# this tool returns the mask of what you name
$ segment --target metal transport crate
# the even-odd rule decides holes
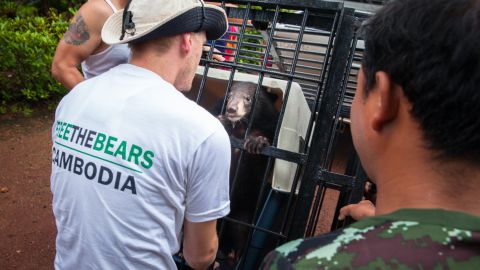
[[[250,221],[229,216],[223,218],[218,225],[220,245],[217,261],[221,264],[220,269],[256,269],[267,252],[288,240],[325,233],[345,224],[336,221],[340,207],[361,199],[366,178],[353,148],[349,131],[350,108],[356,85],[356,75],[359,70],[363,44],[356,36],[356,28],[375,6],[373,2],[363,5],[349,1],[338,1],[239,0],[235,1],[212,1],[225,9],[229,18],[230,28],[223,38],[210,44],[210,51],[203,56],[195,77],[192,89],[187,96],[211,112],[219,102],[224,110],[227,96],[234,82],[243,81],[257,84],[251,114],[251,118],[263,116],[254,114],[259,109],[256,102],[262,87],[278,97],[274,104],[279,116],[275,123],[275,134],[272,142],[259,155],[266,161],[256,182],[258,196],[244,199],[255,204]],[[224,241],[231,224],[240,229],[247,246],[239,253],[232,252],[231,247]],[[232,151],[239,151],[240,157],[233,166],[239,167],[248,157],[244,145],[245,138],[252,133],[252,118],[243,139],[231,137]],[[229,195],[234,196],[239,188],[244,188],[238,170],[231,174]],[[179,252],[175,257],[179,269],[188,269]],[[223,63],[212,59],[214,53],[221,54],[227,59]],[[350,8],[354,4],[357,9]],[[366,7],[363,11],[358,7]]]

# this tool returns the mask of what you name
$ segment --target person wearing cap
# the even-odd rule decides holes
[[[480,121],[478,117],[480,102],[480,0],[391,0],[361,27],[365,48],[356,91],[351,111],[351,126],[353,143],[365,170],[378,189],[373,217],[366,217],[342,229],[312,238],[293,240],[279,247],[265,258],[261,269],[458,269],[480,269]]]
[[[212,265],[218,246],[216,220],[229,214],[229,175],[231,150],[228,136],[220,122],[213,116],[181,93],[190,90],[205,40],[220,38],[226,31],[228,26],[226,14],[222,8],[192,0],[133,0],[128,3],[123,11],[117,12],[108,18],[101,31],[102,39],[109,45],[128,44],[132,52],[130,63],[119,65],[100,75],[80,83],[61,100],[56,111],[53,132],[51,188],[53,195],[52,205],[58,232],[56,242],[55,269],[177,269],[172,255],[179,251],[183,239],[182,253],[188,265],[196,269],[204,269]]]
[[[130,54],[130,50],[126,44],[121,44],[109,45],[103,42],[101,38],[101,30],[104,23],[111,14],[124,8],[128,0],[89,0],[81,6],[76,13],[63,37],[58,44],[52,61],[51,70],[52,76],[65,87],[70,90],[77,84],[85,79],[91,78],[100,74],[119,64],[127,63]],[[80,65],[82,71],[78,70]]]

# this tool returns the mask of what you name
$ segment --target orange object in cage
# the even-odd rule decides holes
[[[230,56],[234,54],[234,50],[232,50],[236,47],[236,43],[227,41],[226,44],[226,46],[225,53],[229,55],[225,55],[226,62],[227,61],[232,61],[234,60],[234,56]],[[238,39],[237,35],[231,34],[225,39],[233,41],[237,41]],[[231,32],[237,33],[238,31],[238,27],[236,26],[229,26],[229,27],[228,31]],[[228,49],[231,48],[233,49]]]

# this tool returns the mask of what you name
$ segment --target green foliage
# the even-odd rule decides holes
[[[7,1],[0,3],[0,16],[5,17],[13,17],[16,15],[17,11],[17,6],[15,2],[11,1]]]
[[[7,107],[14,111],[21,111],[25,113],[29,112],[28,106],[44,101],[55,100],[67,93],[67,90],[52,78],[50,71],[51,62],[57,44],[59,40],[68,27],[68,21],[65,15],[58,14],[52,10],[49,17],[41,17],[35,16],[23,17],[17,16],[14,18],[0,17],[0,68],[0,113],[5,112]]]
[[[35,16],[39,13],[36,7],[32,5],[24,5],[22,4],[18,1],[7,0],[0,3],[0,17],[6,17],[10,18],[21,17],[28,17]]]
[[[69,9],[73,9],[77,10],[82,4],[86,2],[86,0],[57,0],[53,1],[49,0],[16,0],[17,4],[21,6],[32,6],[36,8],[39,12],[39,14],[43,16],[47,16],[51,9],[55,9],[58,13],[66,13]]]
[[[260,32],[253,28],[246,28],[244,34],[252,36],[258,36],[258,38],[250,37],[243,37],[243,43],[244,43],[241,47],[240,57],[239,62],[244,63],[261,66],[262,64],[262,48],[255,46],[249,46],[248,43],[261,45],[263,43],[263,39],[260,35]]]
[[[266,8],[266,9],[261,6],[250,6],[250,10],[264,10],[275,11],[275,9],[271,8]],[[299,10],[286,9],[282,8],[278,10],[281,12],[288,13],[297,13],[298,11]],[[245,9],[249,6],[245,5],[238,5],[239,8],[241,8]]]
[[[24,18],[27,17],[38,16],[49,17],[52,11],[58,14],[64,14],[70,17],[74,15],[76,10],[78,10],[81,5],[87,1],[83,0],[58,0],[54,1],[44,0],[4,0],[0,2],[0,17],[6,17],[11,18],[20,17]]]

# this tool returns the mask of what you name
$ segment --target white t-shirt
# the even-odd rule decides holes
[[[57,228],[55,269],[176,269],[171,255],[178,252],[182,226],[184,218],[192,222],[202,222],[221,218],[229,213],[229,182],[230,144],[228,136],[219,121],[153,72],[130,64],[122,64],[101,75],[79,84],[59,103],[52,132],[53,146],[51,188],[53,195],[53,207]]]

